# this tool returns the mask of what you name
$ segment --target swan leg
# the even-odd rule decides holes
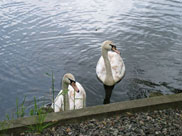
[[[105,93],[105,98],[103,104],[109,104],[110,102],[110,98],[112,94],[112,91],[114,87],[114,86],[115,85],[111,86],[104,85]]]

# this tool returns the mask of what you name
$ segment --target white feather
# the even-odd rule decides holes
[[[124,76],[125,72],[125,66],[123,61],[120,55],[114,52],[110,51],[108,51],[108,58],[110,62],[111,66],[112,73],[115,83],[116,83],[121,80]],[[102,56],[101,56],[97,64],[96,69],[96,73],[99,79],[103,82],[105,81],[106,75],[106,70],[104,60]]]
[[[70,107],[70,110],[83,108],[86,107],[86,94],[84,89],[80,83],[76,82],[76,86],[78,87],[79,91],[80,92],[75,92],[72,86],[70,84],[68,87],[68,95]],[[62,89],[58,94],[56,98],[55,99],[55,110],[52,103],[51,107],[54,109],[54,112],[64,111],[64,102],[63,95],[61,95],[62,91]]]

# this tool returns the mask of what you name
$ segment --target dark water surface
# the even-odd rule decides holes
[[[182,86],[182,0],[101,0],[29,0],[0,0],[0,119],[5,118],[5,114],[14,112],[16,105],[16,97],[22,102],[25,95],[27,96],[25,105],[30,109],[33,105],[33,99],[35,95],[41,104],[51,102],[51,98],[49,90],[51,83],[51,79],[44,74],[53,71],[55,75],[55,83],[57,92],[60,88],[60,81],[66,72],[70,72],[74,74],[76,78],[85,88],[87,95],[87,106],[90,106],[102,104],[104,97],[104,89],[102,84],[97,80],[95,70],[96,65],[101,53],[100,45],[105,40],[112,40],[117,46],[120,51],[126,66],[126,74],[124,79],[114,87],[111,102],[123,101],[145,97],[151,92],[160,92],[164,94],[169,94],[181,92]]]

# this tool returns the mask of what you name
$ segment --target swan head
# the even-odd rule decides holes
[[[76,84],[76,81],[74,76],[70,73],[66,73],[63,78],[63,82],[68,85],[71,85],[76,92],[79,92],[79,90]]]
[[[104,41],[102,45],[102,49],[104,49],[108,51],[113,51],[117,53],[118,54],[120,54],[119,50],[117,50],[116,46],[112,41],[108,40],[106,41]]]

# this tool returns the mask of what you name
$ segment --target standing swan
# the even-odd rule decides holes
[[[86,107],[86,93],[84,89],[80,83],[76,82],[74,77],[71,73],[67,73],[63,76],[62,83],[62,88],[55,99],[54,104],[53,102],[51,106],[54,110],[54,112],[64,111],[69,110],[78,109]]]
[[[115,84],[118,82],[124,77],[125,73],[125,66],[123,61],[120,55],[120,53],[116,48],[116,46],[111,42],[113,41],[106,40],[108,41],[104,41],[101,47],[102,49],[102,55],[99,60],[96,67],[96,73],[98,78],[104,85],[105,91],[105,95],[104,104],[110,103],[110,98],[112,93],[112,89],[113,89]]]

